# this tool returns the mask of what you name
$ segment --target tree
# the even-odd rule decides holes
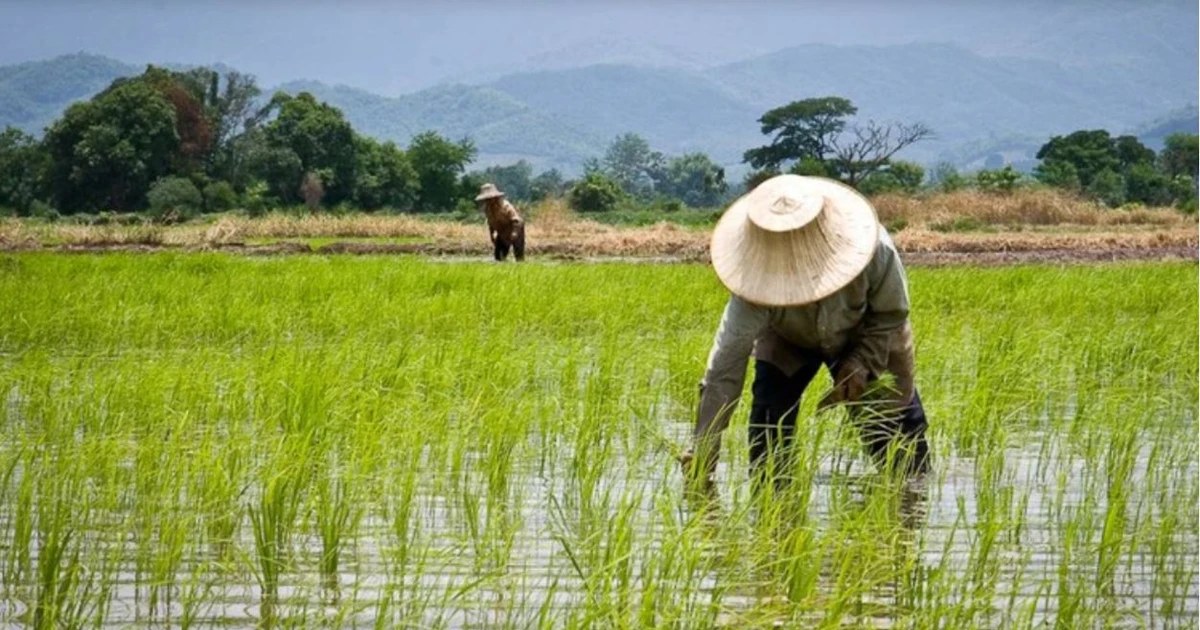
[[[615,138],[608,148],[600,163],[600,170],[607,176],[617,182],[626,193],[639,199],[647,200],[653,197],[656,184],[663,178],[666,160],[662,153],[652,150],[645,139],[635,133],[626,133]]]
[[[531,197],[531,192],[533,169],[531,165],[523,159],[513,164],[504,166],[491,166],[479,173],[481,181],[493,183],[511,199],[517,201],[528,201]]]
[[[892,192],[900,192],[910,194],[916,193],[921,187],[925,178],[925,169],[918,163],[896,160],[888,164],[886,168],[871,175],[861,182],[860,191],[864,194],[871,195]]]
[[[311,173],[320,178],[325,201],[332,206],[351,198],[355,184],[356,156],[355,133],[338,108],[317,101],[311,93],[303,92],[294,97],[281,92],[276,94],[269,107],[278,112],[276,118],[266,125],[264,138],[268,149],[279,152],[276,156],[291,163],[285,152],[290,151],[299,161],[301,174]],[[282,200],[292,200],[297,184],[294,171],[288,170],[279,174],[286,174],[286,179],[267,182]]]
[[[368,137],[357,136],[355,141],[357,165],[353,200],[363,210],[372,210],[384,207],[402,210],[410,209],[418,196],[419,184],[417,174],[404,152],[392,142],[380,143]]]
[[[1113,170],[1107,169],[1094,175],[1086,190],[1088,194],[1104,203],[1110,207],[1117,207],[1125,203],[1124,181],[1120,174]]]
[[[1069,164],[1073,167],[1082,188],[1089,189],[1095,176],[1105,171],[1110,171],[1114,174],[1120,173],[1121,163],[1114,141],[1106,130],[1080,130],[1065,136],[1055,136],[1040,148],[1036,156],[1042,162],[1035,170],[1035,176],[1043,182],[1051,183],[1044,173],[1049,168],[1062,168],[1053,166],[1057,163]]]
[[[1145,146],[1135,136],[1125,135],[1114,139],[1114,147],[1122,173],[1135,165],[1146,164],[1154,165],[1156,157],[1154,151]]]
[[[1174,201],[1172,193],[1171,178],[1156,167],[1155,162],[1146,162],[1136,163],[1127,169],[1124,175],[1124,195],[1125,201],[1136,202],[1151,206],[1164,206],[1169,205]]]
[[[188,219],[195,215],[203,208],[204,200],[200,190],[187,177],[169,176],[157,180],[150,188],[147,194],[149,208],[151,215],[158,220],[166,222],[174,222]]]
[[[590,172],[573,185],[569,193],[568,203],[575,210],[581,212],[600,212],[612,210],[622,201],[624,194],[619,184],[614,180],[599,172]]]
[[[539,174],[531,180],[530,187],[530,200],[537,201],[550,197],[557,197],[563,193],[565,184],[562,174],[556,169],[552,168]]]
[[[249,156],[252,149],[245,136],[259,127],[270,110],[257,108],[257,100],[261,92],[252,76],[230,71],[225,74],[223,83],[217,72],[209,72],[210,81],[206,104],[212,122],[214,146],[208,164],[208,172],[210,176],[226,180],[239,189],[246,184]]]
[[[900,151],[910,145],[932,136],[932,130],[920,123],[905,124],[897,123],[882,125],[870,120],[866,125],[853,127],[850,133],[832,139],[830,146],[832,157],[829,161],[838,174],[839,178],[850,186],[856,186],[868,177],[886,167],[893,156]]]
[[[1065,161],[1051,161],[1039,165],[1035,170],[1035,177],[1044,184],[1071,192],[1078,192],[1082,187],[1077,169],[1073,164]]]
[[[419,182],[419,193],[415,207],[419,211],[443,211],[452,209],[459,194],[458,179],[475,155],[476,151],[473,143],[469,140],[465,139],[455,143],[444,138],[435,132],[429,130],[414,137],[407,152],[410,161],[416,171]]]
[[[132,80],[116,84],[87,102],[72,105],[47,131],[44,141],[50,160],[49,180],[56,208],[65,213],[107,209],[125,211],[143,207],[150,183],[167,174],[179,147],[174,108],[160,92],[145,82]]]
[[[976,185],[980,190],[991,193],[1008,194],[1015,190],[1022,175],[1009,164],[1001,169],[990,170],[986,169],[978,171],[975,176]]]
[[[725,181],[725,170],[710,159],[705,153],[689,153],[672,159],[667,164],[659,186],[657,190],[657,194],[675,198],[692,207],[713,207],[719,204],[728,187]]]
[[[966,186],[966,181],[954,165],[948,162],[940,162],[935,165],[930,177],[930,184],[936,189],[945,193],[953,192],[961,189]]]
[[[0,208],[12,209],[22,214],[27,214],[35,201],[39,199],[43,188],[42,183],[48,164],[48,157],[42,146],[31,136],[13,127],[7,127],[0,134]]]
[[[1188,133],[1175,133],[1166,136],[1164,147],[1160,154],[1160,160],[1166,173],[1173,178],[1185,175],[1197,180],[1197,170],[1200,163],[1200,135]]]
[[[757,170],[778,171],[783,164],[808,157],[823,161],[833,150],[833,141],[845,128],[847,118],[855,115],[858,109],[847,99],[833,96],[800,100],[768,111],[758,120],[764,135],[776,134],[769,145],[748,150],[744,154],[744,160]]]

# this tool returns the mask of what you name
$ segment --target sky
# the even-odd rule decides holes
[[[101,54],[131,63],[225,64],[256,75],[264,86],[301,78],[354,86],[393,96],[442,82],[483,80],[513,71],[575,65],[602,60],[696,67],[722,63],[805,43],[881,45],[916,42],[952,42],[986,54],[1020,54],[1013,28],[1029,34],[1031,26],[1072,11],[1094,12],[1100,3],[1066,0],[877,2],[859,1],[708,1],[644,3],[621,0],[606,1],[385,2],[381,0],[318,1],[44,0],[0,0],[0,66],[78,52]],[[1169,1],[1194,16],[1197,3]],[[1107,10],[1119,11],[1130,2],[1107,0]]]

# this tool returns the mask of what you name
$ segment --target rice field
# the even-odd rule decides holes
[[[1197,628],[1198,607],[1198,275],[1195,263],[910,269],[919,386],[930,415],[935,472],[907,484],[874,474],[841,410],[815,412],[829,378],[822,374],[802,404],[789,486],[754,494],[747,479],[746,403],[727,435],[716,505],[689,501],[673,456],[687,444],[703,365],[726,295],[707,266],[622,263],[493,265],[394,257],[243,257],[217,253],[91,254],[17,253],[0,256],[0,625],[41,629],[125,627],[334,628]]]

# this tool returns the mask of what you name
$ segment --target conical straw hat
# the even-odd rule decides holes
[[[846,285],[863,271],[873,255],[879,239],[876,212],[866,199],[850,187],[829,179],[785,174],[768,179],[740,198],[726,211],[713,232],[711,247],[712,264],[721,282],[733,293],[752,303],[765,306],[787,306],[811,303],[829,295]]]
[[[481,186],[480,193],[475,199],[475,201],[483,201],[483,200],[505,196],[505,193],[501,192],[493,183],[486,183]]]

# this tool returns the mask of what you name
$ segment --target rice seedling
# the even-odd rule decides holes
[[[951,628],[1196,627],[1200,485],[1197,481],[1197,272],[1190,264],[911,269],[919,386],[930,413],[935,472],[916,485],[874,472],[845,413],[815,408],[830,379],[822,372],[801,402],[793,445],[767,464],[790,483],[753,485],[749,475],[745,403],[726,436],[714,502],[689,503],[674,456],[687,443],[703,363],[725,295],[707,268],[687,265],[594,264],[454,265],[409,258],[310,256],[266,259],[196,253],[82,256],[27,252],[0,256],[0,623],[42,627],[451,627],[543,628],[846,627]]]

